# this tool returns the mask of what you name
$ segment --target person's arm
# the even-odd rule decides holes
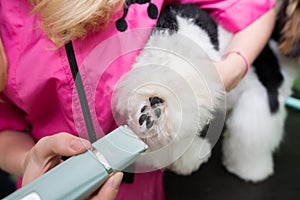
[[[16,131],[4,130],[5,131],[0,131],[0,168],[10,173],[18,176],[22,176],[23,175],[24,161],[26,156],[29,151],[34,145],[35,143],[33,139],[29,134],[21,132]]]
[[[249,61],[250,65],[259,54],[267,42],[272,32],[275,22],[276,16],[276,12],[275,8],[271,8],[270,10],[251,24],[242,30],[236,33],[233,37],[225,53],[235,51],[242,52]],[[223,81],[226,91],[229,91],[235,87],[243,77],[246,69],[246,63],[243,58],[239,55],[235,53],[230,53],[220,62],[216,63],[217,69]]]

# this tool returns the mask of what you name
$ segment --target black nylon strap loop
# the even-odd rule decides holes
[[[95,130],[91,116],[91,115],[86,97],[82,80],[79,72],[77,63],[73,47],[71,40],[69,43],[65,44],[65,49],[67,54],[68,60],[72,74],[76,88],[80,102],[87,130],[88,134],[89,140],[92,143],[96,141],[97,140],[95,132]]]
[[[72,74],[78,94],[81,105],[84,118],[87,130],[88,131],[89,141],[93,143],[97,140],[94,127],[91,116],[88,104],[86,97],[82,80],[79,72],[77,63],[72,43],[71,41],[65,45],[65,49],[67,54],[68,60]],[[130,184],[133,183],[134,179],[134,173],[128,173],[124,172],[124,176],[122,180],[122,182]]]

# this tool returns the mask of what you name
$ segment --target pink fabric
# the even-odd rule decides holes
[[[267,11],[275,5],[275,0],[190,0],[187,2],[196,4],[211,14],[211,16],[215,18],[221,25],[229,31],[235,33],[241,30],[250,24],[261,16]],[[181,2],[183,1],[177,0],[168,0],[171,2]]]
[[[79,105],[73,95],[74,85],[64,48],[55,50],[52,43],[41,30],[41,26],[37,16],[28,14],[32,8],[26,0],[0,0],[0,32],[7,55],[9,66],[7,87],[4,92],[0,94],[0,115],[0,130],[8,129],[15,130],[24,130],[29,127],[34,138],[38,140],[43,137],[61,132],[68,132],[72,134],[81,136],[85,132]],[[148,4],[141,5],[132,4],[126,18],[128,25],[127,33],[136,28],[146,28],[143,34],[139,35],[133,34],[130,39],[119,38],[109,41],[114,36],[121,36],[115,27],[115,23],[111,23],[107,28],[97,33],[91,33],[83,40],[73,41],[78,64],[86,84],[92,83],[91,89],[87,89],[87,94],[96,125],[97,131],[107,133],[116,127],[111,108],[111,98],[114,86],[121,76],[128,71],[146,40],[156,21],[148,17],[147,10]],[[248,0],[239,1],[235,0],[218,1],[214,0],[182,0],[183,3],[191,2],[197,4],[208,11],[224,26],[234,32],[242,29],[274,5],[274,1]],[[119,194],[118,199],[127,199],[160,200],[164,199],[162,171],[150,172],[152,173],[136,174],[134,184],[122,184]],[[171,3],[160,0],[151,0],[160,10],[163,3]],[[113,17],[115,21],[123,15],[122,10]],[[110,55],[122,55],[114,58]]]
[[[204,0],[201,4],[201,8],[208,10],[215,19],[228,30],[235,33],[241,30],[250,24],[257,19],[272,7],[276,4],[274,0],[233,0],[229,1],[215,0],[217,1]]]

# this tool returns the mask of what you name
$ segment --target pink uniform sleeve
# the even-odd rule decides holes
[[[22,131],[26,129],[27,127],[26,121],[25,118],[25,113],[14,105],[9,99],[2,94],[0,92],[0,130],[11,130]]]
[[[170,2],[190,3],[194,3],[198,5],[203,9],[207,11],[213,18],[225,28],[229,31],[235,33],[243,29],[249,25],[265,13],[275,5],[275,0],[170,0]]]

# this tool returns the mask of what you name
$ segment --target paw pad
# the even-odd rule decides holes
[[[140,126],[144,126],[144,123],[147,130],[148,129],[152,128],[154,124],[156,124],[159,119],[161,118],[162,112],[162,107],[164,102],[165,101],[160,98],[155,96],[156,97],[150,97],[148,103],[148,104],[142,106],[140,110],[141,114],[138,121]]]
[[[149,99],[150,105],[152,108],[156,108],[159,104],[163,103],[164,101],[158,97],[150,97]]]

